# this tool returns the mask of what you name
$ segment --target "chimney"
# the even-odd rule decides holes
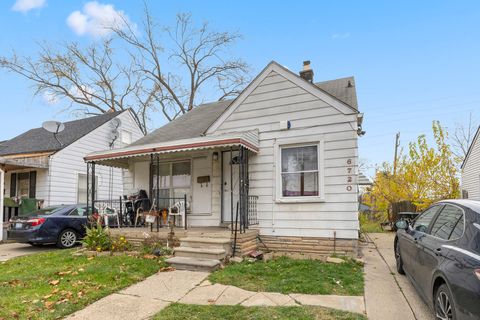
[[[300,77],[301,77],[307,81],[308,81],[311,83],[313,83],[313,77],[314,73],[310,66],[310,62],[308,59],[307,61],[303,61],[303,70],[299,72]]]

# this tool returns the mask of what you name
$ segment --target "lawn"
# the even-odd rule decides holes
[[[261,261],[255,262],[245,262],[229,265],[222,270],[216,271],[209,276],[209,280],[213,283],[218,283],[236,286],[251,291],[261,291],[287,293],[322,294],[347,295],[363,295],[364,282],[363,277],[363,269],[362,265],[352,260],[348,260],[344,263],[338,264],[324,262],[317,260],[296,260],[285,257],[281,257],[265,262]]]
[[[324,320],[366,320],[367,318],[363,315],[345,312],[326,308],[301,306],[302,307],[245,307],[241,306],[197,305],[173,304],[163,310],[153,318],[159,320],[213,320],[217,319],[226,320],[232,319],[233,320],[248,320],[252,319],[261,320],[269,320],[276,319],[281,320],[298,319],[305,320],[309,319]]]
[[[78,257],[72,256],[72,250],[59,250],[55,251],[16,258],[0,264],[0,319],[57,319],[74,312],[103,297],[141,280],[154,273],[164,266],[164,262],[156,259],[146,259],[129,256],[112,256],[89,258],[82,256]]]

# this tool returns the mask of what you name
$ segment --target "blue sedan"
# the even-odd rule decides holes
[[[42,209],[27,216],[23,216],[15,217],[10,220],[10,227],[8,231],[8,238],[18,242],[27,243],[34,245],[55,243],[59,248],[71,248],[81,239],[85,236],[87,221],[87,209],[86,205],[62,205],[60,206],[54,206]]]

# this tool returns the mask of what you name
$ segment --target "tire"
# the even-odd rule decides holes
[[[435,319],[442,319],[455,320],[457,319],[456,314],[455,305],[453,300],[453,296],[450,290],[446,284],[442,284],[435,292],[434,301],[434,305]]]
[[[78,238],[77,234],[74,230],[70,229],[66,229],[61,232],[58,237],[57,244],[58,247],[64,249],[71,248],[75,246],[77,242]]]
[[[398,273],[404,275],[405,273],[403,265],[403,261],[401,255],[399,243],[398,239],[396,242],[395,240],[395,252],[396,268]]]

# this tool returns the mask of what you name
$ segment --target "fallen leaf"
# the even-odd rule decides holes
[[[48,309],[51,309],[53,307],[54,303],[55,302],[50,301],[46,301],[45,303],[45,307]]]
[[[53,295],[54,294],[50,294],[46,295],[42,298],[45,300],[46,300],[52,297]]]
[[[94,257],[92,256],[90,257],[89,257],[86,259],[90,261],[94,259]]]
[[[142,257],[145,259],[156,259],[157,257],[158,256],[147,254]]]
[[[54,294],[58,292],[60,290],[57,288],[55,288],[52,290],[52,294]]]
[[[85,271],[84,268],[80,268],[79,267],[78,272],[84,272]]]
[[[49,282],[49,284],[54,286],[58,285],[60,281],[58,280],[53,280]]]
[[[57,275],[63,276],[61,275],[67,275],[72,273],[72,271],[65,271],[63,272],[57,272]]]
[[[168,267],[163,267],[158,271],[161,272],[166,272],[175,271],[175,268],[174,268],[170,266]]]

